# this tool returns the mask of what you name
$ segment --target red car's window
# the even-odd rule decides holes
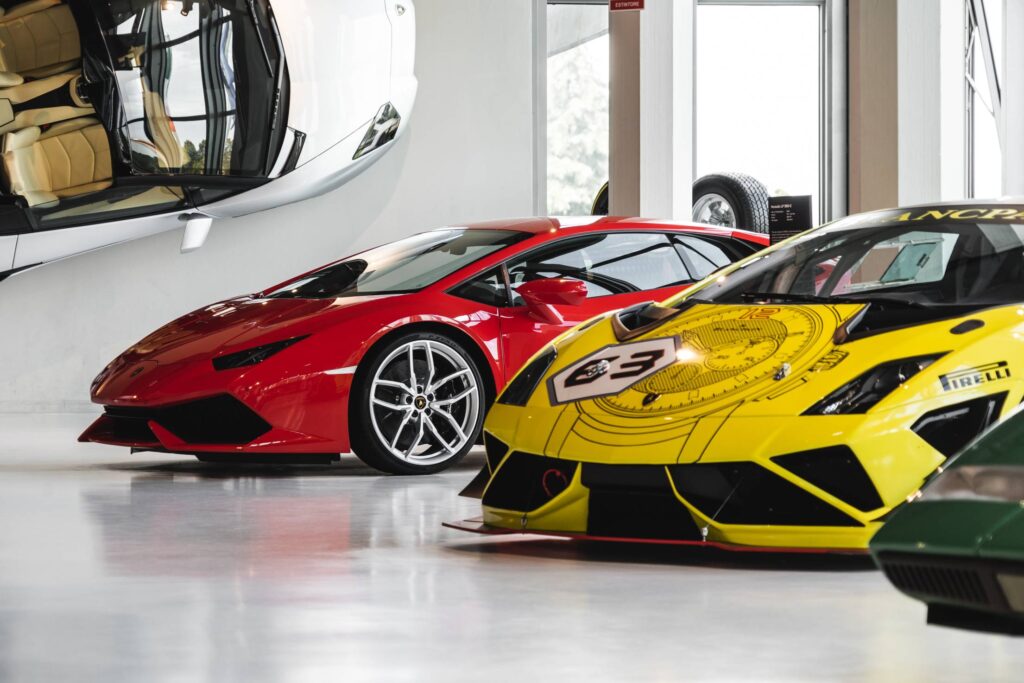
[[[512,261],[508,264],[509,276],[513,288],[527,281],[545,278],[563,278],[580,280],[586,283],[589,298],[641,291],[686,284],[694,280],[666,235],[652,232],[634,233],[621,232],[594,234],[562,240]],[[513,305],[522,305],[517,300]]]

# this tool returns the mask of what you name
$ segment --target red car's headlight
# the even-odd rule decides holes
[[[212,362],[215,369],[221,371],[256,365],[285,349],[307,338],[309,334],[289,339],[259,346],[214,358]]]

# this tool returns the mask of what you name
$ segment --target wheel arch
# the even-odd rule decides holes
[[[375,351],[394,338],[417,332],[430,332],[451,338],[462,346],[468,352],[484,380],[485,398],[485,406],[489,406],[496,398],[498,387],[498,380],[494,366],[479,342],[471,335],[455,325],[437,321],[415,321],[394,326],[383,334],[371,340],[366,346],[361,358],[356,367],[353,383],[363,380],[369,366],[365,362]]]

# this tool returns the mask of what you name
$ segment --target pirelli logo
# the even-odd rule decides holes
[[[943,375],[939,378],[943,391],[950,391],[968,388],[1011,377],[1011,372],[1006,361],[1001,361],[962,370]]]

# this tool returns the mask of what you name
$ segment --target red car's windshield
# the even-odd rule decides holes
[[[331,265],[265,294],[265,298],[329,298],[375,294],[407,293],[419,290],[453,273],[467,265],[529,237],[528,233],[498,230],[443,229],[420,234],[366,251],[350,259]]]

